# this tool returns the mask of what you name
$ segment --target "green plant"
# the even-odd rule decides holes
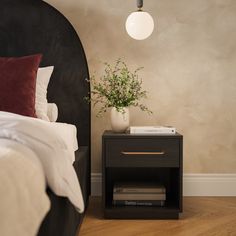
[[[143,111],[150,113],[152,113],[147,107],[140,102],[140,100],[147,97],[147,92],[142,89],[142,80],[139,78],[138,73],[142,68],[137,68],[133,73],[129,70],[125,62],[120,59],[118,59],[113,67],[108,63],[104,63],[105,67],[104,71],[104,75],[97,82],[94,75],[88,80],[91,84],[91,98],[86,97],[87,101],[93,102],[94,106],[101,102],[101,106],[102,105],[97,115],[97,116],[101,116],[109,107],[115,107],[119,112],[124,112],[123,108],[131,106],[138,107]]]

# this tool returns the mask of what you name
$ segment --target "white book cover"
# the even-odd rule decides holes
[[[133,134],[175,134],[176,132],[176,128],[168,126],[131,126],[130,129],[130,133]]]

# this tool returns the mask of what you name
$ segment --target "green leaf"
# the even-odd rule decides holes
[[[147,91],[142,90],[142,79],[139,79],[138,72],[143,69],[143,67],[139,67],[133,72],[129,70],[127,64],[119,58],[115,62],[114,66],[106,62],[104,64],[104,74],[97,80],[94,74],[88,79],[85,80],[91,83],[91,91],[85,99],[88,102],[92,102],[94,106],[101,103],[101,106],[97,114],[98,117],[102,116],[103,113],[107,111],[107,108],[111,107],[115,107],[119,111],[124,111],[123,109],[124,107],[133,106],[139,107],[141,110],[146,112],[150,114],[152,113],[147,107],[140,102],[140,100],[147,97]],[[89,97],[91,93],[91,98]]]

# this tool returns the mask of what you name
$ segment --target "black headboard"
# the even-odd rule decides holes
[[[89,76],[86,58],[83,47],[79,38],[73,27],[63,15],[50,5],[40,0],[0,0],[0,56],[4,57],[13,56],[24,56],[39,53],[43,53],[43,59],[40,66],[45,66],[54,65],[54,71],[49,84],[48,95],[48,100],[57,104],[59,109],[59,116],[58,121],[74,124],[78,130],[79,145],[90,145],[90,106],[84,101],[84,97],[89,93],[89,83],[85,81]]]

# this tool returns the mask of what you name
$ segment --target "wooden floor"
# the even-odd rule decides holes
[[[182,213],[179,220],[105,220],[102,218],[101,203],[101,198],[92,198],[80,231],[79,236],[137,236],[141,235],[148,236],[219,236],[236,236],[236,197],[184,197],[184,213]]]

